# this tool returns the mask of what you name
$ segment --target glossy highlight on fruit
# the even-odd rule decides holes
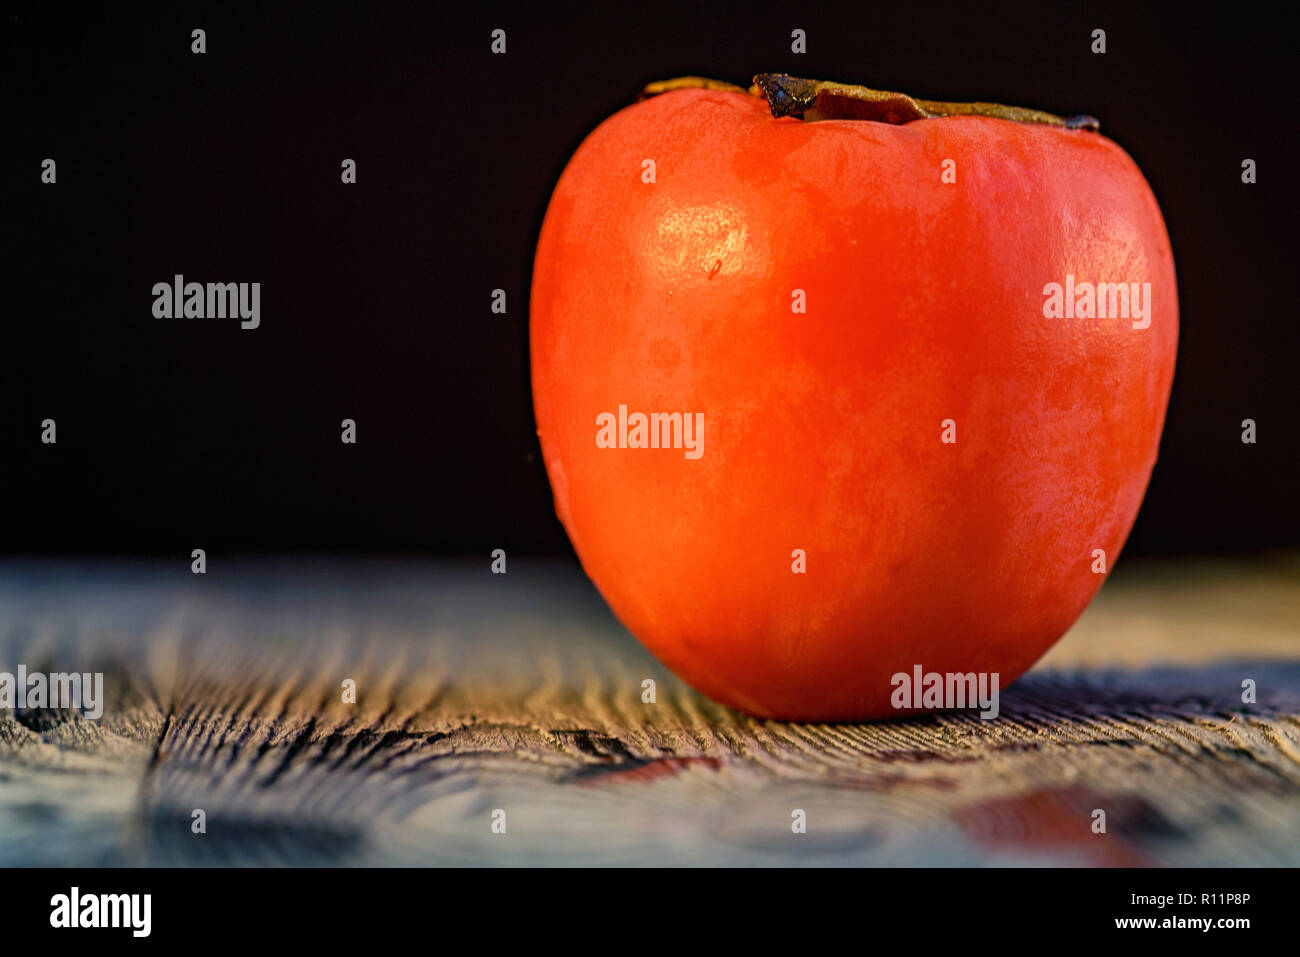
[[[666,665],[705,695],[756,715],[799,720],[897,717],[891,678],[901,672],[998,673],[1004,690],[1063,634],[1096,593],[1128,536],[1154,465],[1174,370],[1178,316],[1174,261],[1160,211],[1141,170],[1093,121],[986,104],[945,104],[834,84],[763,74],[751,90],[692,78],[658,85],[590,133],[565,168],[548,207],[536,252],[530,317],[534,403],[541,444],[559,515],[587,572],[622,622]],[[637,448],[637,414],[660,414],[665,448]],[[699,427],[696,452],[669,440],[672,413]]]

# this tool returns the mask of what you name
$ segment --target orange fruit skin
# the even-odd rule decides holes
[[[894,717],[891,676],[898,672],[998,672],[1002,690],[1033,664],[1079,616],[1106,577],[1093,571],[1097,548],[1110,568],[1130,531],[1154,465],[1174,371],[1178,320],[1174,262],[1160,210],[1141,172],[1121,147],[1095,133],[979,117],[922,120],[900,125],[854,120],[773,119],[763,100],[740,93],[683,90],[641,101],[606,120],[581,145],[558,181],[539,238],[531,295],[531,362],[537,426],[557,510],[585,570],[621,621],[670,669],[707,696],[754,715],[798,721]],[[1044,318],[1045,286],[1069,275],[1077,282],[1151,282],[1150,327],[1138,330],[1129,319]],[[704,413],[703,454],[693,461],[680,449],[598,449],[597,415],[630,411]],[[940,442],[945,419],[955,420],[956,444]],[[791,312],[795,289],[806,293],[806,315]],[[806,574],[792,573],[795,548],[806,553]],[[956,183],[941,182],[946,159],[955,160]],[[646,158],[655,160],[655,183],[641,181]]]

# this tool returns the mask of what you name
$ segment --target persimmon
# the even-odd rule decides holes
[[[850,86],[763,74],[750,89],[692,78],[651,86],[646,97],[604,121],[577,149],[555,187],[539,237],[531,296],[531,360],[537,428],[558,512],[584,568],[621,621],[671,670],[717,701],[761,716],[808,721],[896,716],[891,678],[900,673],[999,674],[1003,688],[1026,670],[1072,625],[1097,591],[1129,534],[1154,466],[1174,370],[1179,309],[1172,252],[1157,201],[1138,166],[1094,121],[990,104],[937,103]]]

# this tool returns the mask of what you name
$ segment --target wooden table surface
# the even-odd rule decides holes
[[[0,864],[425,864],[951,865],[1058,864],[1157,865],[1300,864],[1300,557],[1283,554],[1245,562],[1123,561],[1083,619],[1028,676],[1004,692],[997,721],[956,713],[877,723],[803,725],[757,720],[712,704],[677,681],[616,623],[575,564],[511,559],[507,576],[492,576],[486,563],[288,560],[227,563],[210,556],[207,576],[191,576],[187,560],[174,563],[11,561],[0,563],[0,670],[104,671],[107,707],[99,722],[67,711],[0,712]],[[357,704],[342,703],[343,679],[357,681]],[[641,702],[644,678],[657,681],[657,703]],[[1257,683],[1257,703],[1241,703],[1242,680]],[[791,833],[793,810],[806,812],[807,834]],[[1106,811],[1106,834],[1092,833],[1093,810]],[[191,832],[194,809],[206,814],[206,833]],[[491,831],[496,810],[505,812],[506,834]]]

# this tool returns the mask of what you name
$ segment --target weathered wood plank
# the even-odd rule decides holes
[[[1007,863],[1300,864],[1300,563],[1285,557],[1251,565],[1123,566],[1079,624],[1031,675],[1004,693],[999,721],[954,714],[857,725],[802,725],[761,721],[718,707],[675,680],[614,622],[580,573],[566,565],[512,561],[509,576],[490,576],[485,567],[403,562],[245,563],[196,579],[181,567],[28,563],[0,567],[0,669],[105,670],[109,702],[99,723],[60,711],[0,716],[0,863],[790,863]],[[1243,707],[1238,688],[1246,676],[1258,682],[1259,702]],[[791,811],[807,812],[808,834],[791,834]],[[207,812],[207,834],[190,833],[194,808]],[[642,704],[641,681],[658,682],[658,702]],[[343,678],[359,683],[356,704],[341,701]],[[1106,810],[1108,834],[1092,834],[1091,813]],[[507,834],[490,832],[492,810],[506,811]]]

